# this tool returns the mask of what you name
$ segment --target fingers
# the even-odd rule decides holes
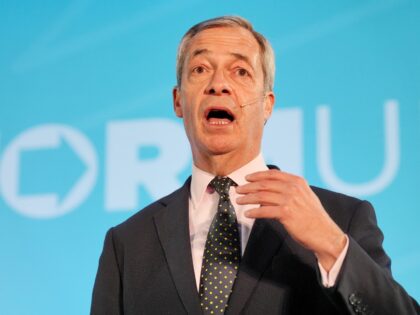
[[[244,213],[246,217],[250,218],[259,219],[259,218],[274,219],[281,221],[284,216],[289,212],[288,208],[284,207],[280,210],[278,206],[262,206],[262,207],[251,209],[247,211]]]
[[[281,183],[285,185],[291,186],[302,187],[309,187],[307,181],[302,177],[291,174],[277,170],[272,169],[270,170],[257,172],[249,174],[244,178],[250,183],[261,183],[266,185],[272,187]],[[237,187],[242,187],[247,185]]]
[[[245,195],[241,196],[236,199],[237,204],[250,204],[271,205],[277,205],[279,204],[279,200],[281,200],[281,195],[278,194],[280,193],[265,191],[258,191],[260,192],[250,193],[246,193]]]
[[[244,178],[248,181],[251,182],[263,180],[272,180],[293,181],[301,179],[303,179],[298,176],[284,172],[275,169],[271,169],[269,170],[256,172],[254,173],[249,174]]]
[[[310,190],[309,186],[304,178],[294,175],[278,171],[279,170],[269,170],[265,171],[253,173],[246,176],[246,180],[250,183],[236,187],[237,193],[241,194],[245,194],[254,193],[260,191],[266,191],[277,192],[285,194],[289,193],[290,195],[301,193]]]
[[[265,191],[280,192],[285,190],[283,189],[286,189],[287,184],[279,181],[267,180],[261,180],[259,181],[251,182],[244,185],[238,186],[236,188],[236,192],[240,194],[247,194],[256,192],[261,191]]]

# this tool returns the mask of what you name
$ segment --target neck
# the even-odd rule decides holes
[[[195,153],[193,156],[195,166],[208,173],[220,176],[225,176],[231,173],[245,165],[251,161],[256,158],[259,153],[258,151],[257,153],[240,156],[235,156],[231,154],[207,155],[203,155],[197,156]]]

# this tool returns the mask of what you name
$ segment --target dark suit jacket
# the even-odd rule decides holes
[[[407,314],[420,314],[418,304],[393,280],[390,270],[390,260],[382,248],[383,236],[377,225],[374,210],[368,202],[318,188],[312,187],[330,216],[350,238],[348,252],[335,287],[327,289],[322,286],[315,256],[299,245],[290,237],[281,224],[273,220],[259,219],[255,221],[239,270],[226,314],[277,314],[288,315],[303,314],[307,315],[350,314],[402,315]],[[93,292],[91,315],[184,314],[201,314],[201,309],[194,276],[188,226],[189,179],[183,187],[143,209],[123,223],[109,230],[106,237]]]

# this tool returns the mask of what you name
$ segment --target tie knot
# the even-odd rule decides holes
[[[224,196],[228,197],[229,195],[229,190],[232,185],[237,187],[237,185],[231,178],[227,177],[216,176],[210,183],[210,184],[216,191],[220,196]]]

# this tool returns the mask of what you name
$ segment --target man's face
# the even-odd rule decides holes
[[[264,90],[264,79],[261,61],[259,45],[253,36],[248,30],[237,27],[219,27],[205,30],[197,34],[190,42],[183,67],[181,86],[174,89],[174,109],[178,117],[182,117],[195,160],[223,154],[228,154],[239,162],[246,162],[255,157],[260,151],[262,132],[265,122],[271,113],[274,102],[274,94]]]

